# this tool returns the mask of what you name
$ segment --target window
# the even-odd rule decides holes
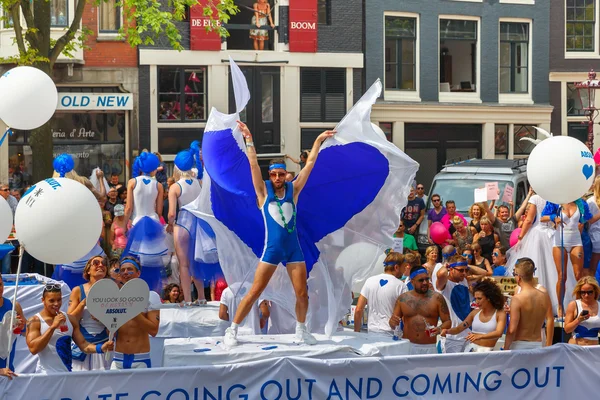
[[[412,18],[391,16],[385,16],[385,88],[393,90],[403,90],[416,91],[416,18]]]
[[[3,16],[2,20],[3,28],[12,28],[13,26],[13,19],[10,10],[6,9],[7,10],[2,10]]]
[[[595,47],[594,39],[595,37],[595,0],[566,0],[566,50],[579,52],[594,51]]]
[[[68,0],[50,0],[51,6],[50,15],[51,23],[51,27],[67,27],[69,22],[68,7]]]
[[[158,117],[161,122],[201,121],[206,119],[206,68],[189,68],[167,67],[159,67],[158,71],[159,103]]]
[[[537,139],[537,132],[532,125],[514,125],[514,155],[529,155],[535,146],[535,144],[529,141],[521,140],[519,139],[526,138]]]
[[[121,7],[117,6],[117,0],[109,0],[99,3],[99,33],[117,33],[121,27]]]
[[[507,159],[508,151],[508,140],[509,124],[495,124],[495,155],[498,156],[498,155],[503,156]]]
[[[329,25],[331,24],[331,1],[329,0],[317,0],[318,23],[320,24]]]
[[[585,122],[568,122],[568,136],[574,137],[580,141],[585,144],[588,139],[588,125],[587,121]]]
[[[516,23],[502,22],[500,25],[500,93],[528,93],[528,63],[529,53],[528,49],[529,43],[529,23]]]
[[[589,102],[588,98],[588,94],[586,90],[581,90],[579,94],[578,91],[575,87],[573,83],[567,83],[567,116],[585,116],[585,112],[584,108],[588,106]],[[583,100],[584,105],[581,104]]]
[[[346,73],[345,69],[333,69],[301,68],[301,80],[300,84],[301,88],[301,116],[300,120],[303,122],[338,122],[343,118],[346,112]]]
[[[478,32],[477,21],[471,20],[462,20],[440,19],[440,92],[475,92],[477,81],[477,48]]]

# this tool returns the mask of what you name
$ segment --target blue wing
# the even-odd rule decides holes
[[[258,258],[263,253],[265,230],[262,215],[257,206],[255,192],[251,177],[250,166],[247,156],[240,148],[230,128],[219,131],[206,131],[203,136],[202,148],[205,167],[211,179],[211,202],[214,216],[239,237],[253,252]]]
[[[350,219],[372,203],[383,186],[389,174],[389,163],[387,159],[378,149],[365,143],[355,142],[348,144],[328,147],[320,151],[317,161],[304,189],[300,194],[298,202],[298,219],[297,223],[300,242],[309,272],[318,259],[320,253],[316,245],[325,236],[345,226]]]

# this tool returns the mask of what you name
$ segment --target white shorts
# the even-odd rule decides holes
[[[442,342],[441,340],[443,352],[447,354],[454,353],[463,353],[468,342],[464,339],[455,339],[443,338]]]
[[[128,354],[124,354],[119,352],[115,352],[113,360],[110,368],[111,370],[132,369],[136,369],[151,368],[150,353]]]
[[[409,355],[415,355],[434,354],[438,354],[438,352],[436,344],[416,344],[410,343],[410,346]]]
[[[87,354],[85,359],[83,361],[79,361],[74,359],[72,361],[72,371],[86,371],[101,370],[105,370],[109,369],[110,364],[110,360],[113,358],[112,354],[108,357],[108,361],[105,353],[100,354],[97,353],[93,354]]]
[[[464,352],[467,353],[473,352],[478,353],[490,352],[493,351],[493,347],[488,347],[482,346],[472,343],[468,343],[466,347]]]
[[[542,342],[526,341],[516,341],[511,344],[510,348],[511,352],[513,350],[525,350],[538,349],[542,348]]]

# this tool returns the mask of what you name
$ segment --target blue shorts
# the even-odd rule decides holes
[[[292,240],[282,245],[282,244],[267,243],[266,247],[261,258],[261,261],[276,266],[281,263],[285,266],[289,263],[298,263],[305,262],[304,256],[298,240]]]
[[[150,353],[126,354],[118,352],[114,352],[113,360],[111,366],[110,370],[121,369],[130,369],[147,368],[151,368]]]

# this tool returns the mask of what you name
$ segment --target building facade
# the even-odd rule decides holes
[[[598,23],[600,16],[600,0],[551,0],[551,16],[550,23],[553,28],[550,32],[550,101],[554,108],[552,116],[552,131],[556,134],[561,134],[575,137],[585,142],[588,134],[588,126],[582,122],[588,121],[583,110],[589,106],[587,95],[582,92],[582,99],[573,83],[587,80],[589,69],[600,70],[600,27]],[[595,149],[598,149],[598,137],[600,130],[597,123],[594,127],[594,139]]]
[[[138,51],[117,36],[122,23],[121,9],[116,6],[116,0],[112,0],[98,5],[92,2],[87,3],[82,19],[82,25],[91,30],[92,34],[86,40],[85,47],[74,52],[71,58],[61,55],[55,65],[53,78],[59,91],[59,100],[57,110],[50,122],[53,137],[55,154],[68,153],[75,158],[75,170],[82,175],[89,176],[96,167],[102,168],[108,177],[112,172],[118,174],[123,182],[128,176],[129,147],[138,149],[137,119],[138,89]],[[9,145],[0,146],[0,181],[8,181],[14,189],[26,185],[31,172],[32,154],[28,143],[29,131],[16,131],[8,140]],[[72,21],[75,10],[75,0],[51,0],[51,36],[56,39],[60,37]],[[16,54],[17,49],[10,38],[14,36],[14,31],[10,22],[4,22],[0,27],[0,56],[4,57]],[[6,65],[3,70],[14,67]]]
[[[550,129],[552,107],[549,103],[548,70],[550,11],[549,2],[540,0],[367,0],[365,9],[366,41],[366,86],[381,78],[385,90],[381,100],[373,107],[372,120],[377,123],[393,142],[421,165],[417,179],[427,185],[446,162],[468,157],[491,158],[516,158],[526,156],[534,145],[519,138],[537,136],[534,126]]]
[[[199,6],[191,7],[188,20],[179,24],[185,50],[175,51],[166,43],[140,49],[139,81],[140,85],[140,147],[160,152],[166,161],[172,161],[177,152],[187,148],[192,140],[201,140],[209,112],[213,107],[224,113],[234,112],[234,101],[229,68],[229,56],[237,63],[247,78],[251,95],[250,102],[241,117],[253,133],[260,162],[264,165],[270,159],[288,154],[297,159],[302,150],[310,149],[315,138],[323,130],[333,128],[363,92],[363,8],[361,0],[269,0],[274,28],[267,26],[268,39],[264,41],[264,49],[250,37],[266,33],[256,31],[253,8],[254,0],[237,0],[240,12],[231,18],[227,26],[230,36],[223,40],[213,33],[206,34],[204,24],[208,22],[202,14],[202,6],[207,1],[201,0]]]

